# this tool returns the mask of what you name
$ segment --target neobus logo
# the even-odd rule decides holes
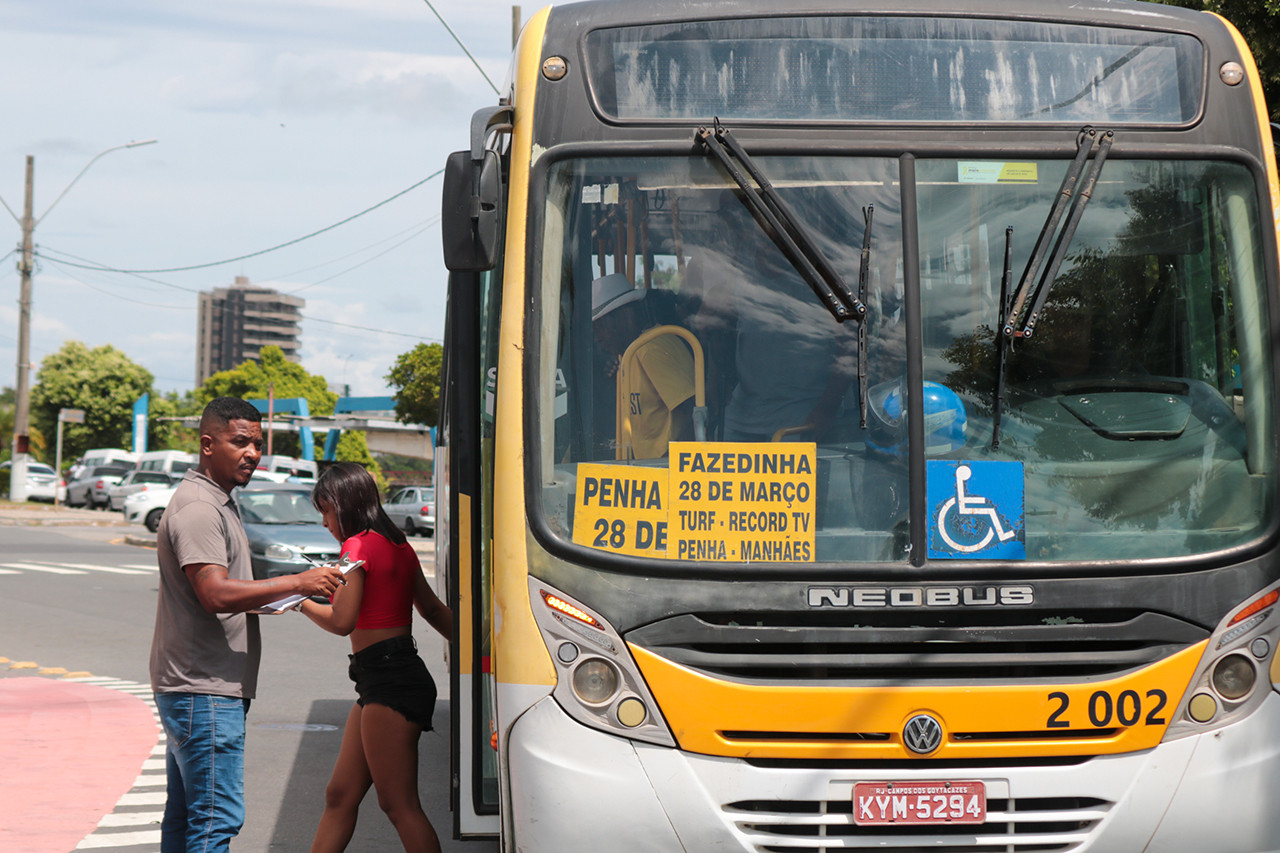
[[[808,587],[808,605],[814,608],[839,607],[885,608],[890,607],[1024,606],[1034,603],[1034,587],[1027,585],[999,585],[993,586],[931,587]]]

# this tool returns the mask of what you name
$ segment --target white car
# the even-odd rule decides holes
[[[156,532],[163,514],[176,487],[167,488],[150,488],[127,496],[124,501],[124,516],[127,523],[143,523],[150,532]]]
[[[49,465],[29,460],[26,467],[26,485],[27,499],[33,501],[65,501],[66,495],[65,483]],[[7,461],[0,465],[0,477],[3,481],[0,485],[0,491],[8,493],[11,463]]]

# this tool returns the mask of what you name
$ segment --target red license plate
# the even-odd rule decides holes
[[[978,781],[899,781],[895,782],[861,782],[855,784],[853,792],[854,824],[865,826],[903,824],[927,825],[948,824],[980,824],[985,821],[987,808],[985,783]]]

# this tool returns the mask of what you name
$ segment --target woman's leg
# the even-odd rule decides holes
[[[387,707],[369,702],[363,710],[365,717],[362,732],[365,758],[382,808],[393,824],[407,853],[437,853],[441,850],[438,837],[422,809],[418,791],[418,741],[423,728],[406,719],[402,714]]]
[[[325,807],[311,849],[311,853],[342,853],[355,831],[359,806],[372,783],[372,777],[365,758],[362,740],[362,708],[354,703],[347,720],[339,753],[325,793]]]

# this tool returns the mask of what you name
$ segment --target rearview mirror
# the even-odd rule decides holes
[[[442,193],[442,221],[441,226],[445,264],[450,271],[483,271],[492,269],[496,262],[499,233],[499,218],[503,192],[500,161],[495,151],[485,149],[480,160],[473,160],[470,151],[454,152],[447,160]]]

